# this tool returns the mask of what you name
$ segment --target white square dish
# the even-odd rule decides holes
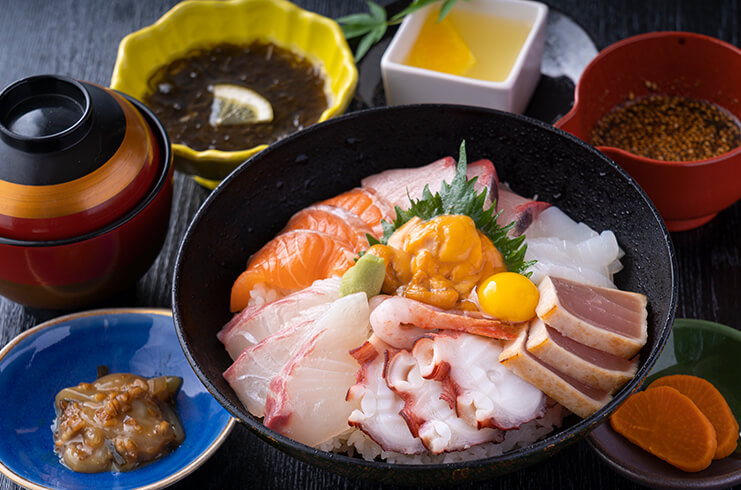
[[[430,12],[439,6],[433,4],[406,17],[383,56],[381,62],[381,72],[388,105],[397,105],[421,103],[448,103],[491,108],[521,114],[525,109],[540,77],[540,66],[543,52],[548,6],[539,2],[524,0],[472,0],[468,2],[458,2],[452,11],[463,10],[491,17],[496,17],[529,23],[529,31],[506,78],[501,81],[493,81],[451,74],[410,66],[406,61]],[[498,49],[492,45],[491,50]]]

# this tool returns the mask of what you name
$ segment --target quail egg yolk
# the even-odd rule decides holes
[[[535,316],[535,310],[539,300],[539,292],[535,284],[528,278],[520,274],[512,272],[501,272],[493,275],[485,279],[477,288],[477,294],[480,306],[483,311],[503,321],[516,322],[527,321]]]
[[[367,252],[380,256],[385,259],[387,269],[382,291],[387,294],[397,294],[445,309],[475,309],[475,305],[467,300],[476,284],[492,274],[506,270],[501,254],[486,236],[478,230],[470,217],[462,215],[443,215],[424,221],[415,217],[400,228],[389,238],[388,245],[375,245]]]

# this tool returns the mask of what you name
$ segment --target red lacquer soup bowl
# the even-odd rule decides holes
[[[68,309],[91,304],[131,285],[151,266],[164,242],[168,227],[172,197],[173,169],[169,141],[162,125],[146,107],[133,99],[95,85],[55,76],[30,78],[36,85],[29,89],[21,83],[12,85],[1,95],[13,95],[8,98],[0,97],[0,117],[3,155],[8,157],[0,165],[0,192],[0,295],[27,306],[50,309]]]
[[[713,103],[729,112],[737,119],[741,119],[741,49],[712,37],[686,32],[653,32],[624,39],[606,48],[587,66],[576,87],[574,107],[554,125],[589,143],[591,132],[599,120],[613,109],[631,98],[659,94],[688,97]],[[709,221],[720,211],[735,203],[741,196],[741,146],[711,159],[679,162],[663,161],[643,157],[615,147],[597,146],[599,150],[623,167],[642,187],[657,207],[670,231],[680,231],[695,228]]]

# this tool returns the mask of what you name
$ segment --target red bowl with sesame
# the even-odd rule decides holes
[[[593,130],[607,114],[628,102],[652,96],[680,97],[708,102],[718,107],[737,124],[741,116],[741,49],[715,38],[688,32],[652,32],[624,39],[604,49],[585,69],[576,87],[574,107],[554,125],[590,143]],[[688,230],[705,224],[719,212],[741,199],[741,147],[730,144],[727,152],[698,160],[661,160],[644,156],[612,146],[595,146],[627,171],[647,193],[657,207],[670,231]],[[646,136],[633,125],[634,137],[640,140]],[[713,140],[708,147],[722,150],[722,143]],[[680,117],[676,122],[678,128],[683,125]]]

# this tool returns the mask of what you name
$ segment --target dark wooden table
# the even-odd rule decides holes
[[[61,74],[106,85],[110,80],[119,42],[126,34],[151,24],[175,4],[177,0],[0,0],[0,87],[27,76],[45,73]],[[707,319],[741,329],[741,201],[719,214],[717,218],[699,229],[672,234],[680,270],[680,285],[677,317]],[[615,2],[608,0],[547,0],[548,4],[569,15],[585,28],[599,50],[629,35],[658,30],[684,30],[712,35],[737,46],[741,46],[741,3],[731,0],[701,2],[696,0],[635,0]],[[350,480],[296,461],[264,443],[238,425],[218,452],[196,472],[177,484],[173,488],[304,488],[308,489],[379,488],[376,483]],[[636,488],[634,484],[613,472],[596,456],[585,442],[580,442],[536,466],[486,482],[463,484],[461,488],[547,489],[552,488]],[[131,306],[153,306],[169,308],[171,304],[170,287],[175,255],[190,220],[208,193],[184,175],[176,174],[174,199],[169,233],[163,249],[156,262],[134,288],[96,307]],[[0,347],[23,331],[60,313],[31,310],[0,297]],[[308,9],[333,17],[366,9],[364,0],[301,0],[296,2]],[[19,488],[0,475],[0,490]]]

